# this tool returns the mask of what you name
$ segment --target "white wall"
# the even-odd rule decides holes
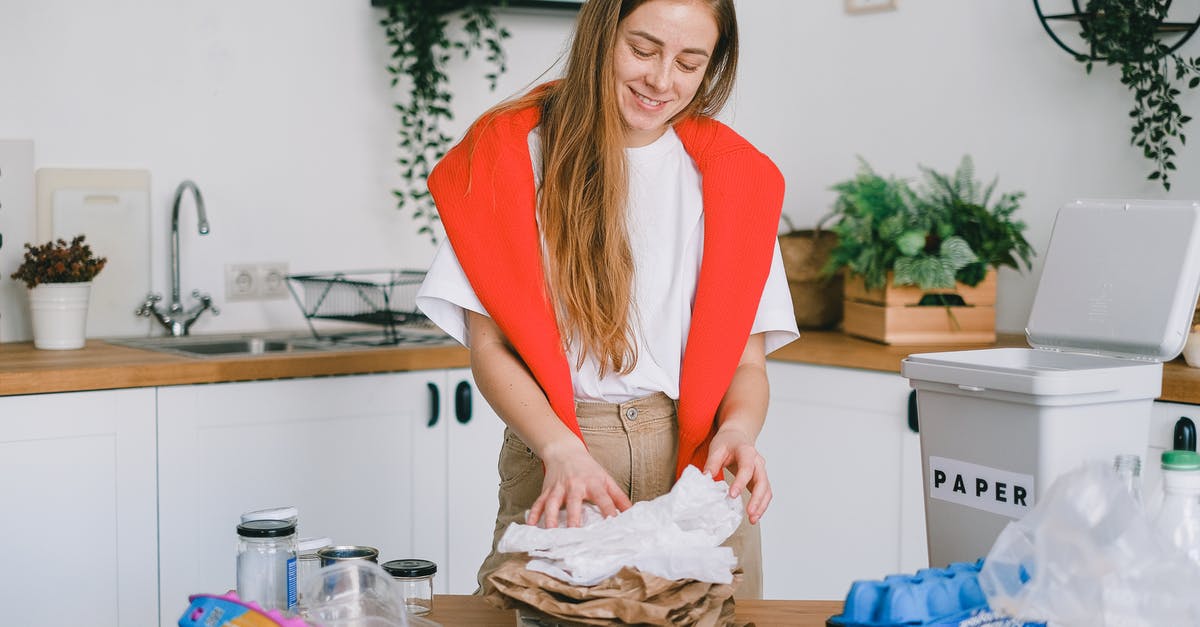
[[[0,138],[34,139],[37,167],[142,167],[152,172],[154,286],[167,291],[168,216],[172,190],[185,177],[197,181],[205,195],[213,233],[199,238],[191,214],[184,217],[182,286],[214,293],[224,314],[197,324],[196,332],[304,326],[297,306],[289,301],[223,303],[224,264],[287,260],[293,272],[382,267],[422,267],[434,249],[393,205],[395,125],[385,67],[388,51],[370,0],[122,0],[99,3],[80,0],[3,0],[0,9]],[[1098,68],[1091,77],[1045,35],[1029,2],[1014,0],[900,0],[899,11],[865,16],[846,16],[839,0],[738,0],[744,50],[738,92],[723,118],[775,159],[789,180],[785,210],[800,224],[813,224],[833,200],[828,185],[852,175],[859,154],[882,172],[914,176],[917,162],[947,170],[969,152],[983,177],[1000,176],[999,189],[1027,192],[1021,217],[1030,223],[1029,239],[1043,252],[1055,208],[1070,198],[1093,196],[1166,197],[1160,187],[1143,181],[1149,165],[1128,145],[1127,115],[1131,99],[1112,69]],[[496,93],[486,90],[481,60],[451,65],[458,131],[493,101],[522,89],[557,60],[569,35],[573,13],[511,9],[501,17],[514,36],[507,44],[511,64]],[[1019,331],[1025,323],[1038,272],[1001,272],[999,328]],[[1196,148],[1183,149],[1170,198],[1200,198]],[[1195,114],[1197,98],[1189,92],[1182,99],[1184,110]]]

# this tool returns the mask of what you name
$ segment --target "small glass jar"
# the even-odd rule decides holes
[[[237,594],[242,601],[253,601],[265,610],[275,609],[287,612],[293,612],[297,603],[296,571],[297,547],[294,523],[280,520],[253,520],[236,526],[239,538],[237,560]]]
[[[321,560],[318,554],[319,550],[332,545],[332,540],[327,537],[310,537],[298,539],[297,558],[297,575],[298,587],[302,590],[304,581],[322,567]]]
[[[382,564],[382,568],[391,575],[396,583],[400,585],[406,610],[412,615],[423,615],[432,611],[433,603],[433,588],[432,581],[437,569],[435,562],[421,559],[403,559],[389,561]]]

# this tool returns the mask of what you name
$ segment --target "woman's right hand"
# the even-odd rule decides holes
[[[612,477],[590,454],[582,442],[573,436],[568,439],[550,444],[542,452],[545,474],[541,493],[530,509],[526,520],[528,524],[551,528],[557,527],[560,519],[560,510],[565,509],[567,514],[567,527],[579,527],[582,523],[582,506],[585,501],[598,507],[602,515],[607,518],[631,507],[632,502]]]

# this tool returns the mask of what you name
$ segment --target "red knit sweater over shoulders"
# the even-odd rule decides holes
[[[536,221],[536,191],[527,136],[539,122],[539,111],[533,107],[478,121],[434,169],[428,183],[454,252],[479,300],[529,368],[558,417],[582,440],[576,417],[571,375],[542,270],[540,236]],[[675,124],[676,133],[701,172],[704,233],[701,265],[680,377],[678,476],[689,463],[703,469],[710,441],[716,429],[716,411],[730,383],[749,336],[769,271],[783,198],[784,180],[776,165],[735,132],[713,119],[696,117]]]

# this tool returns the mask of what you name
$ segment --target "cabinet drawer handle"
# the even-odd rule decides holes
[[[433,428],[438,422],[440,411],[440,393],[438,387],[435,383],[429,382],[427,384],[430,395],[430,416],[427,423],[427,427]]]
[[[470,383],[466,381],[462,381],[456,386],[455,395],[455,412],[457,421],[461,424],[465,424],[469,423],[472,417],[472,391]]]
[[[907,418],[907,427],[914,433],[919,433],[918,409],[916,395],[916,391],[915,389],[910,392],[908,399]]]
[[[1197,443],[1196,427],[1193,421],[1186,416],[1182,416],[1177,421],[1174,429],[1173,438],[1173,448],[1176,450],[1186,450],[1195,451]]]

